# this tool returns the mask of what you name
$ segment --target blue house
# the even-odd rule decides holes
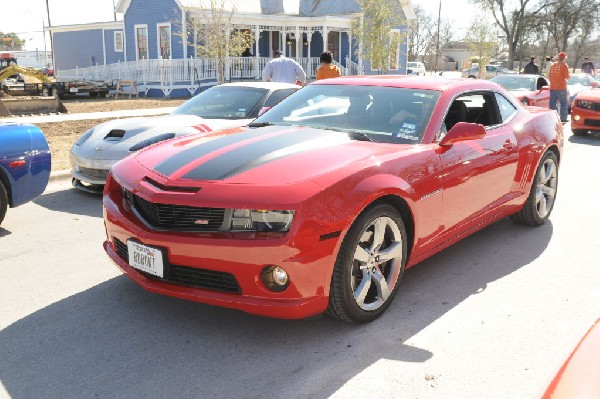
[[[211,8],[211,0],[119,0],[115,11],[123,16],[123,21],[106,23],[53,27],[55,68],[60,71],[119,63],[139,62],[156,70],[165,67],[152,64],[151,60],[186,60],[199,58],[195,50],[200,39],[194,30],[192,21],[201,21]],[[286,56],[301,60],[310,77],[318,65],[318,57],[325,50],[332,52],[335,61],[343,67],[354,67],[350,73],[378,73],[359,57],[359,44],[353,33],[354,24],[362,15],[362,11],[356,0],[225,0],[225,11],[231,14],[232,29],[245,29],[255,36],[251,50],[254,60],[244,60],[247,72],[258,75],[264,64],[272,57],[275,50],[282,50]],[[397,58],[390,63],[397,68],[394,73],[406,73],[406,41],[402,41],[397,51],[391,51]],[[410,0],[385,0],[398,2],[398,12],[406,19],[414,19],[414,13]],[[162,82],[160,87],[165,95],[174,95],[173,91]],[[151,83],[145,73],[146,92],[159,86]],[[189,83],[186,87],[191,94],[193,84]],[[401,26],[396,30],[405,31],[406,27]],[[248,62],[254,62],[254,67],[249,66]],[[229,54],[236,57],[242,54]]]

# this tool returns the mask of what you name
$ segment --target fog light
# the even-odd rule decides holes
[[[573,118],[575,121],[579,121],[581,119],[580,115],[574,115]]]
[[[284,291],[288,287],[289,283],[289,277],[286,271],[282,268],[278,266],[268,266],[263,269],[261,274],[261,278],[263,282],[267,288],[273,291],[279,292]]]

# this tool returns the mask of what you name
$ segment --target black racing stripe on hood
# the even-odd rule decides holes
[[[268,133],[261,129],[257,129],[228,135],[205,142],[202,143],[178,153],[158,163],[154,168],[156,172],[164,176],[168,176],[191,162],[220,148],[259,136]]]
[[[314,130],[312,131],[297,131],[291,134],[287,134],[267,139],[238,148],[208,161],[194,169],[191,170],[182,178],[200,180],[221,180],[247,170],[282,157],[310,149],[332,146],[323,137],[329,134],[339,134],[320,130]]]

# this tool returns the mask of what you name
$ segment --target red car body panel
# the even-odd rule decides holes
[[[469,90],[494,90],[509,98],[509,94],[495,84],[480,80],[381,76],[371,77],[339,78],[316,84],[406,87],[437,90],[442,93],[425,132],[421,145],[379,143],[351,140],[347,134],[304,127],[271,126],[262,128],[242,128],[170,140],[145,149],[116,164],[112,169],[103,193],[104,215],[108,239],[104,245],[106,252],[122,271],[147,290],[190,300],[238,309],[251,313],[280,318],[300,318],[322,313],[327,307],[333,266],[344,237],[358,214],[375,201],[383,198],[406,205],[408,213],[403,216],[409,230],[409,258],[407,266],[411,266],[492,222],[519,210],[527,198],[538,163],[545,151],[552,147],[560,158],[562,147],[562,126],[555,112],[525,109],[513,99],[517,112],[508,124],[491,129],[483,140],[460,142],[445,148],[435,142],[436,126],[440,126],[454,97]],[[202,207],[294,210],[296,215],[288,233],[193,233],[163,232],[150,228],[135,215],[122,193],[123,189],[150,202]],[[164,248],[168,263],[234,274],[242,293],[225,293],[173,284],[148,277],[130,266],[117,250],[117,240],[123,243],[132,237],[146,245]],[[267,161],[242,165],[229,171],[236,151],[255,148],[258,160],[272,143],[298,139],[303,151],[275,156]],[[291,285],[283,292],[269,291],[262,282],[259,274],[266,265],[282,266],[288,273]],[[202,168],[211,178],[189,178]],[[200,150],[219,142],[210,152]]]
[[[600,131],[600,88],[596,88],[594,89],[584,90],[577,94],[573,103],[571,113],[571,130],[585,130]],[[584,100],[592,103],[591,108],[582,108],[577,101]]]
[[[559,371],[544,394],[542,399],[547,399],[600,398],[600,319],[598,319],[585,335]]]
[[[512,94],[520,101],[524,104],[524,98],[527,102],[527,105],[532,106],[536,106],[540,107],[549,108],[550,102],[550,96],[549,87],[545,87],[541,89],[533,91],[511,91],[511,95]]]

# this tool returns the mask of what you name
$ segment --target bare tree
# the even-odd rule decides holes
[[[408,27],[408,34],[407,38],[408,44],[408,59],[414,61],[418,60],[420,55],[422,61],[427,53],[431,51],[432,46],[435,46],[436,24],[431,15],[419,5],[414,7],[416,19],[409,22]]]
[[[224,5],[231,2],[224,0],[215,0],[205,1],[197,0],[197,7],[198,11],[192,15],[188,21],[187,32],[196,32],[197,38],[195,49],[197,56],[210,58],[217,61],[217,65],[218,83],[224,83],[224,68],[230,54],[238,55],[242,53],[245,49],[251,47],[253,42],[253,35],[249,30],[236,28],[232,22],[232,18],[236,10],[235,5],[228,11]]]
[[[557,0],[546,8],[542,17],[551,36],[554,39],[555,51],[567,51],[571,40],[577,36],[581,36],[584,31],[586,36],[590,36],[597,23],[600,11],[600,2],[587,0]],[[579,39],[584,41],[587,37],[580,37]]]
[[[513,69],[515,55],[524,35],[539,18],[540,13],[544,8],[553,4],[558,0],[544,0],[540,1],[532,0],[470,0],[475,4],[481,6],[483,9],[491,11],[494,20],[503,33],[505,37],[508,47],[508,67]]]

